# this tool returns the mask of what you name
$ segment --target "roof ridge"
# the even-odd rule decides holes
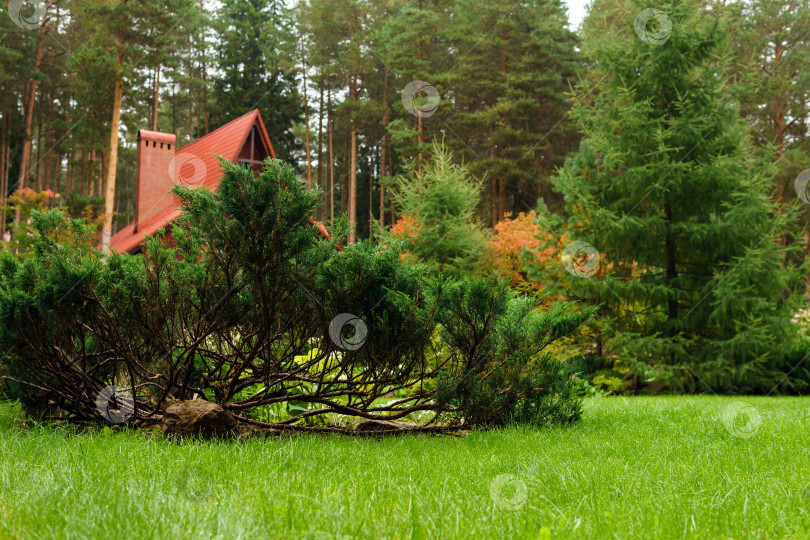
[[[253,115],[254,117],[253,121],[255,122],[255,116],[259,114],[259,109],[253,109],[247,113],[230,121],[225,123],[219,127],[205,135],[192,141],[181,147],[177,148],[178,153],[182,152],[185,148],[205,140],[221,131],[225,130],[225,128],[233,128],[232,124],[236,123],[249,115]]]

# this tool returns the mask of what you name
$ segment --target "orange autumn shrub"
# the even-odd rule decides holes
[[[59,198],[59,194],[55,193],[49,189],[38,192],[28,186],[14,192],[7,200],[13,208],[20,208],[22,212],[29,214],[32,209],[45,210],[48,206],[49,200],[55,198]]]
[[[415,237],[418,232],[420,227],[416,220],[415,216],[406,214],[400,217],[390,228],[390,233],[401,239],[410,239]]]
[[[404,214],[390,227],[389,231],[391,235],[401,240],[406,240],[412,243],[420,230],[420,225],[414,215]],[[407,252],[403,252],[399,257],[405,262],[415,262],[418,260]]]
[[[533,210],[527,213],[520,212],[515,218],[507,217],[495,225],[494,233],[489,242],[489,249],[492,268],[510,277],[513,283],[525,280],[525,272],[521,258],[524,248],[533,254],[536,262],[542,263],[551,259],[554,252],[553,248],[541,249],[541,241],[537,238],[542,237],[543,233],[536,221],[536,212]],[[532,286],[539,287],[538,283]]]

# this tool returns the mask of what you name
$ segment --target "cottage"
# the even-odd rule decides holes
[[[135,218],[129,225],[114,235],[111,240],[111,248],[118,252],[140,253],[144,235],[153,235],[162,227],[170,228],[172,223],[181,213],[178,198],[169,192],[173,184],[180,183],[190,186],[204,186],[213,191],[217,187],[220,177],[220,166],[215,154],[233,162],[250,164],[257,171],[266,157],[276,157],[258,109],[254,110],[177,150],[175,135],[145,130],[138,131],[138,140]]]

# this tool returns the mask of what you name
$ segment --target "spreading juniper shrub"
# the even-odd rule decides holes
[[[592,312],[563,304],[543,313],[531,299],[518,297],[494,277],[453,279],[437,277],[418,264],[404,263],[399,246],[366,241],[345,245],[349,225],[343,218],[330,225],[332,238],[324,237],[310,221],[322,194],[306,190],[289,165],[268,159],[260,173],[222,161],[222,179],[217,192],[174,186],[185,212],[170,228],[147,240],[141,255],[103,254],[91,247],[92,228],[57,211],[35,214],[35,255],[22,261],[3,253],[0,265],[0,344],[7,352],[2,367],[7,392],[33,412],[56,407],[75,419],[145,423],[157,421],[167,400],[207,399],[234,413],[238,421],[269,429],[351,430],[361,421],[408,420],[407,428],[426,431],[517,422],[536,424],[572,422],[579,417],[579,405],[561,363],[541,353],[549,343],[574,331]],[[131,412],[122,418],[99,413],[112,386],[131,398]]]

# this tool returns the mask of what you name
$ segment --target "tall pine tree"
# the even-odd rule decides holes
[[[219,126],[256,108],[260,110],[278,158],[290,161],[294,150],[300,147],[292,131],[294,125],[303,120],[303,107],[301,97],[298,93],[292,67],[295,42],[293,20],[288,9],[281,4],[267,0],[225,0],[223,4],[217,21],[220,41],[218,61],[218,68],[221,74],[214,83],[212,96],[214,100],[213,127]]]
[[[448,33],[456,40],[452,62],[439,78],[444,84],[445,99],[452,100],[452,114],[447,118],[445,127],[454,135],[453,150],[469,164],[473,173],[489,181],[488,200],[491,223],[496,224],[507,212],[528,210],[537,198],[551,196],[548,178],[563,161],[563,157],[576,148],[579,137],[573,124],[567,117],[569,107],[567,96],[575,82],[581,63],[581,56],[577,49],[577,36],[568,28],[565,8],[561,0],[494,3],[458,0]]]

